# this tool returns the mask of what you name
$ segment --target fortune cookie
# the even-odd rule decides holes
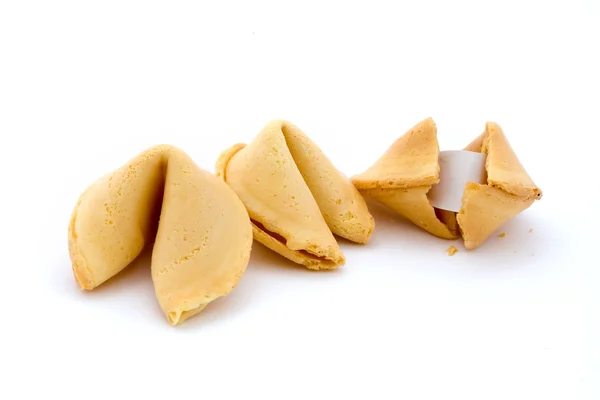
[[[374,229],[374,220],[367,208],[366,202],[347,177],[342,174],[313,142],[297,127],[286,121],[275,120],[268,123],[249,145],[237,144],[224,151],[216,163],[216,174],[233,188],[246,207],[251,219],[255,239],[272,250],[297,263],[314,270],[333,269],[345,264],[345,258],[333,234],[357,243],[367,243]]]
[[[171,146],[161,145],[146,150],[115,171],[104,176],[92,184],[80,197],[73,211],[68,230],[69,251],[76,281],[82,289],[92,290],[123,270],[148,246],[152,246],[151,273],[156,295],[161,308],[172,325],[177,325],[199,312],[212,301],[229,293],[239,281],[248,263],[252,244],[252,231],[247,211],[233,190],[212,174],[199,168],[183,151]]]
[[[455,239],[461,234],[467,249],[473,249],[481,245],[490,235],[511,218],[531,206],[535,199],[541,199],[542,193],[526,172],[512,149],[499,125],[492,122],[487,122],[485,131],[464,149],[486,154],[485,166],[488,184],[470,182],[465,186],[461,208],[458,213],[435,208],[431,205],[427,195],[431,188],[439,182],[439,148],[436,123],[429,118],[420,122],[393,143],[389,149],[366,171],[350,179],[362,194],[388,207],[422,228],[432,234],[445,239]]]

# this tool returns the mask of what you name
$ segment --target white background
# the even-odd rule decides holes
[[[522,399],[600,399],[600,265],[598,259],[598,179],[600,6],[594,1],[409,2],[236,2],[16,1],[0,2],[0,144],[1,154],[0,398],[154,398],[287,398]],[[441,149],[459,149],[481,132],[487,120],[499,122],[535,182],[544,190],[544,198],[505,226],[506,238],[491,237],[482,248],[467,253],[457,240],[458,253],[450,258],[444,251],[451,243],[434,237],[372,205],[378,227],[367,246],[341,244],[348,263],[336,273],[310,273],[255,244],[248,270],[237,289],[179,327],[170,327],[156,302],[147,264],[136,264],[94,292],[82,293],[74,282],[67,250],[67,223],[78,196],[92,181],[153,144],[170,143],[185,149],[201,167],[212,170],[220,151],[237,142],[249,142],[271,118],[287,118],[307,133],[348,177],[364,170],[402,133],[429,115],[437,122]]]

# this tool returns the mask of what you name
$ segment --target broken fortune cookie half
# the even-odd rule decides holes
[[[150,148],[132,159],[120,168],[96,181],[81,195],[73,212],[69,226],[69,251],[76,280],[82,289],[92,290],[122,271],[147,247],[152,245],[151,275],[159,304],[172,325],[177,325],[199,312],[211,302],[227,294],[237,285],[248,263],[252,244],[252,231],[247,211],[233,190],[212,174],[200,168],[182,151],[172,146],[161,145]]]
[[[374,229],[374,220],[367,208],[366,202],[347,177],[342,174],[313,142],[297,127],[287,121],[275,120],[268,123],[250,144],[235,144],[222,153],[216,164],[216,174],[234,189],[246,207],[251,219],[255,239],[270,249],[295,262],[313,270],[335,269],[345,263],[345,258],[333,234],[357,243],[367,243]]]
[[[490,235],[511,218],[531,206],[536,199],[541,199],[543,193],[533,182],[519,161],[499,125],[493,122],[487,122],[485,131],[464,149],[468,151],[479,152],[486,155],[485,165],[486,183],[468,182],[464,189],[461,207],[459,213],[433,208],[427,195],[431,188],[439,182],[440,171],[439,160],[439,146],[437,138],[437,127],[432,119],[428,118],[420,122],[393,143],[383,155],[366,171],[351,178],[355,186],[366,196],[390,208],[423,229],[436,236],[447,239],[454,239],[462,235],[466,249],[473,249],[481,245]]]

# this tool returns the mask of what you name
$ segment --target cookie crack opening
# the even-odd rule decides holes
[[[269,230],[261,223],[253,219],[251,219],[252,224],[257,228],[265,233],[283,245],[287,247],[287,239],[281,235],[275,232]],[[320,262],[330,263],[334,260],[330,257],[326,256],[319,256],[310,252],[307,250],[291,250],[293,251],[315,261]]]

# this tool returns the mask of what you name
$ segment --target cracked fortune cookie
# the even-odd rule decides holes
[[[238,283],[248,264],[252,242],[252,231],[248,214],[243,204],[231,188],[211,173],[200,168],[182,151],[172,146],[160,145],[151,148],[140,154],[118,169],[94,182],[80,197],[71,216],[68,232],[69,250],[75,279],[83,290],[92,290],[122,271],[147,247],[152,246],[151,273],[157,299],[171,325],[177,325],[199,312],[214,300],[229,293]]]
[[[466,249],[473,249],[479,246],[508,220],[531,206],[534,201],[542,198],[542,191],[536,186],[519,161],[499,125],[493,122],[487,122],[485,131],[464,149],[468,151],[486,154],[485,166],[486,178],[485,183],[469,182],[465,185],[459,213],[434,208],[426,195],[439,181],[440,172],[439,157],[439,148],[436,123],[429,118],[420,122],[393,143],[383,155],[366,171],[350,179],[362,194],[388,207],[431,234],[446,239],[455,239],[462,235]]]
[[[345,258],[333,234],[357,243],[367,243],[374,229],[374,221],[363,198],[347,177],[342,174],[313,142],[298,128],[287,121],[275,120],[267,124],[251,143],[234,145],[222,153],[216,164],[216,173],[234,189],[246,207],[251,219],[255,239],[270,249],[295,262],[313,270],[334,269],[345,263]]]

